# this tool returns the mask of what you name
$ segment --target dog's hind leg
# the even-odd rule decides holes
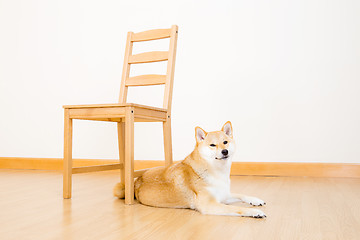
[[[264,201],[258,198],[250,196],[242,195],[244,194],[231,193],[231,196],[223,202],[226,204],[230,204],[236,202],[244,202],[250,204],[254,206],[262,206],[266,204]]]

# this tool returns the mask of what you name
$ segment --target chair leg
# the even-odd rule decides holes
[[[123,168],[120,169],[120,179],[121,183],[125,184],[125,168],[124,170],[125,162],[125,124],[124,122],[120,122],[117,124],[118,134],[119,156],[120,164],[123,164]]]
[[[72,120],[69,116],[69,110],[65,109],[64,124],[64,144],[63,175],[63,199],[67,199],[71,198],[72,186]]]
[[[133,204],[134,202],[134,109],[130,107],[126,107],[125,120],[125,167],[124,165],[125,171],[125,204]]]
[[[168,118],[167,121],[163,122],[163,131],[164,143],[165,161],[165,166],[169,166],[173,163],[172,144],[171,125],[171,118]]]

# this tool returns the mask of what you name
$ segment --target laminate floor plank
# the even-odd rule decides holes
[[[119,181],[119,171],[77,174],[73,176],[73,198],[63,200],[62,195],[62,173],[58,171],[30,170],[12,170],[0,169],[0,239],[4,240],[33,239],[39,240],[44,239],[103,239],[108,240],[119,239],[180,239],[257,239],[291,240],[296,239],[316,240],[321,239],[360,239],[360,179],[344,178],[281,177],[232,176],[232,191],[260,198],[266,201],[267,205],[260,207],[267,215],[267,219],[261,219],[202,215],[195,211],[187,209],[172,209],[148,207],[137,203],[133,205],[125,205],[123,200],[116,199],[112,195],[112,189],[115,183]],[[235,203],[241,206],[248,206],[243,203]]]

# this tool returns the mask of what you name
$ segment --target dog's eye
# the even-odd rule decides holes
[[[224,141],[223,144],[227,144],[228,142],[229,141]]]
[[[213,144],[210,144],[211,147],[215,147],[217,145]]]

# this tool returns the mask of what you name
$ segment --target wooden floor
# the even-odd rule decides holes
[[[116,171],[97,173],[79,174],[73,176],[73,200],[62,200],[62,172],[54,171],[30,170],[8,170],[0,169],[0,239],[4,240],[15,239],[77,239],[177,239],[181,240],[186,239],[282,239],[286,240],[303,239],[339,239],[343,240],[354,239],[360,239],[360,179],[342,178],[261,177],[252,177],[240,176],[232,177],[232,190],[261,198],[267,202],[266,206],[261,208],[267,215],[267,219],[260,219],[218,216],[205,216],[191,210],[153,208],[138,204],[130,206],[124,205],[124,201],[112,197],[112,187],[118,181],[119,177]]]

